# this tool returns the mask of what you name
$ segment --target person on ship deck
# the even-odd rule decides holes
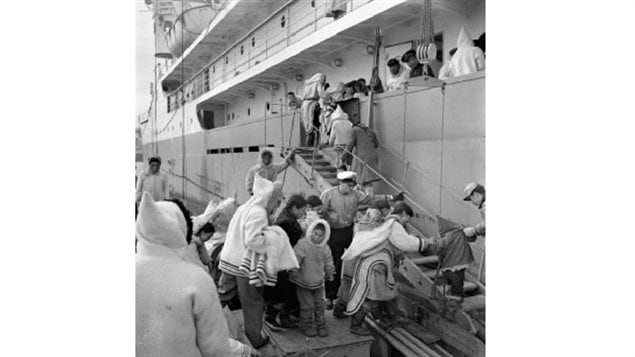
[[[412,78],[419,77],[423,76],[424,70],[424,65],[426,68],[426,72],[428,77],[435,77],[431,67],[429,65],[420,63],[417,58],[415,50],[412,49],[405,52],[400,60],[404,63],[409,67],[410,70],[408,78]]]

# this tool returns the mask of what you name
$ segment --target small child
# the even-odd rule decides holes
[[[196,265],[200,266],[211,274],[213,273],[212,260],[205,245],[205,243],[215,234],[215,229],[212,223],[208,222],[199,227],[195,227],[191,241],[187,247],[185,256],[186,260]]]
[[[307,207],[305,217],[299,220],[298,221],[305,232],[308,228],[310,224],[314,221],[319,218],[324,218],[323,203],[319,197],[315,195],[312,195],[306,198],[307,203]]]
[[[450,289],[446,296],[449,300],[453,300],[459,302],[463,300],[463,288],[465,277],[465,271],[474,261],[473,254],[469,242],[474,242],[478,236],[467,237],[463,231],[463,227],[458,224],[438,216],[437,218],[441,240],[429,240],[425,251],[430,251],[439,255],[441,278],[450,285]]]
[[[297,284],[296,291],[300,307],[299,325],[301,332],[308,337],[319,336],[324,337],[328,335],[324,317],[325,312],[324,291],[324,276],[330,281],[334,280],[335,269],[330,248],[327,244],[330,234],[330,227],[324,219],[317,219],[309,225],[306,235],[298,241],[294,248],[300,269],[291,272],[289,280]],[[315,315],[317,330],[312,322]]]

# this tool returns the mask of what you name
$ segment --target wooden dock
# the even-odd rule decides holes
[[[350,325],[350,318],[340,319],[335,319],[332,315],[332,311],[326,311],[325,317],[327,328],[330,334],[326,337],[307,337],[301,333],[298,329],[287,329],[284,331],[272,331],[268,327],[264,327],[266,333],[271,337],[271,345],[261,350],[262,355],[266,357],[301,356],[306,352],[312,352],[305,355],[314,356],[337,357],[370,357],[371,345],[375,339],[371,336],[358,336],[350,333],[349,329]],[[242,310],[237,310],[232,313],[241,326],[243,325]]]

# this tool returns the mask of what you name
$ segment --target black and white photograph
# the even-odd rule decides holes
[[[627,1],[363,0],[118,0],[103,2],[68,0],[3,3],[1,162],[2,211],[0,261],[0,324],[3,328],[0,356],[185,357],[493,357],[634,356],[633,207],[635,200],[634,130],[632,21],[635,5]],[[486,243],[486,198],[489,239]]]
[[[486,331],[485,176],[485,52],[485,0],[406,0],[184,1],[148,0],[137,4],[137,87],[145,91],[137,94],[135,330],[137,356],[374,356],[484,356]]]

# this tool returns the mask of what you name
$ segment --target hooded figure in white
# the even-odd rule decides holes
[[[262,334],[263,309],[264,305],[262,289],[249,284],[250,274],[243,271],[239,268],[248,252],[266,255],[268,246],[265,232],[268,225],[270,213],[274,211],[280,201],[282,186],[280,181],[272,182],[263,178],[259,175],[255,175],[253,187],[253,196],[245,203],[238,208],[230,222],[227,231],[224,244],[220,254],[219,269],[223,272],[219,282],[221,297],[225,302],[233,296],[233,291],[237,290],[243,309],[244,320],[251,322],[245,325],[245,333],[254,347],[259,348],[268,343],[269,339]]]
[[[329,120],[331,129],[330,132],[329,145],[347,145],[351,142],[352,138],[352,129],[353,125],[349,118],[348,114],[342,110],[341,106],[337,105],[336,109],[332,113]]]
[[[485,69],[485,57],[481,49],[475,46],[474,45],[472,40],[464,28],[461,28],[457,41],[457,50],[450,62],[450,68],[454,77],[465,75],[477,72]]]
[[[286,157],[284,162],[277,163],[273,163],[273,157],[274,159],[273,151],[267,148],[264,148],[259,152],[258,163],[250,168],[247,174],[245,183],[247,191],[251,196],[253,192],[254,177],[257,172],[261,177],[271,181],[275,181],[279,173],[285,170],[293,161],[295,151],[293,151]]]
[[[314,126],[318,125],[318,118],[315,117],[315,111],[321,99],[325,94],[324,86],[327,77],[321,73],[317,73],[306,81],[302,98],[303,100],[301,107],[301,116],[305,131],[307,134],[314,131]]]
[[[186,237],[187,229],[186,218],[175,203],[164,201],[155,203],[149,193],[145,192],[142,198],[136,225],[136,235],[138,239],[136,262],[136,356],[249,356],[251,348],[229,337],[227,324],[218,299],[215,285],[208,275],[200,268],[182,259],[187,245]]]

